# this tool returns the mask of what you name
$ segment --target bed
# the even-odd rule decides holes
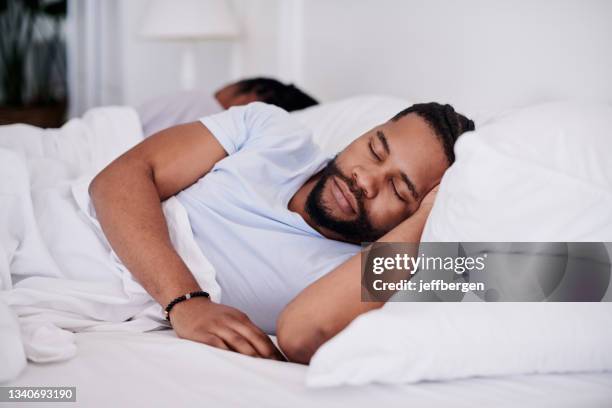
[[[48,363],[29,362],[21,374],[1,386],[75,386],[77,404],[63,403],[69,406],[105,407],[110,406],[188,406],[196,403],[217,407],[264,406],[269,407],[350,406],[359,407],[377,404],[390,407],[420,406],[427,407],[463,407],[484,406],[507,407],[609,407],[612,402],[612,373],[525,375],[463,379],[451,381],[427,381],[416,384],[348,386],[313,388],[306,385],[308,367],[298,364],[255,359],[178,338],[171,329],[146,332],[114,331],[108,328],[102,331],[82,332],[73,335],[78,351],[76,356],[65,361]],[[323,137],[330,134],[359,134],[409,103],[402,99],[366,96],[326,105],[324,112],[314,109],[296,114],[296,118],[313,126],[318,143],[328,150],[341,149],[346,139]],[[56,142],[66,141],[66,146],[19,145],[26,155],[55,156],[53,160],[70,161],[74,166],[57,174],[49,171],[34,173],[34,181],[42,185],[57,177],[81,173],[93,163],[100,168],[129,142],[121,139],[108,143],[108,136],[114,134],[108,126],[110,117],[134,124],[133,112],[128,110],[110,111],[105,107],[89,115],[82,125],[98,129],[92,133],[105,135],[105,145],[97,145],[95,139],[76,143],[58,135]],[[84,151],[93,154],[88,160],[72,160],[67,156],[82,157]],[[37,138],[39,142],[49,140],[47,135]],[[461,353],[461,344],[456,344],[457,352]]]
[[[448,382],[433,382],[402,386],[376,385],[322,389],[305,388],[304,381],[307,367],[297,364],[255,359],[177,338],[172,331],[166,330],[148,333],[77,333],[79,356],[66,362],[47,364],[30,363],[20,377],[5,385],[16,386],[77,386],[77,406],[96,407],[119,406],[141,406],[156,407],[201,405],[216,407],[365,407],[374,406],[397,407],[471,407],[478,406],[511,407],[582,407],[609,407],[612,400],[612,373],[596,374],[519,376],[496,378],[479,378]]]

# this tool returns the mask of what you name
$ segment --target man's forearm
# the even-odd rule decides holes
[[[114,250],[129,270],[142,285],[163,307],[177,296],[200,289],[196,280],[173,247],[160,202],[178,193],[204,177],[227,153],[211,132],[198,121],[166,129],[152,136],[122,155],[98,175],[90,186],[90,192],[102,229]],[[173,328],[178,337],[253,356],[278,359],[283,358],[267,335],[251,322],[246,314],[232,307],[216,303],[205,297],[194,297],[188,301],[177,303],[169,317]]]
[[[354,319],[359,315],[382,306],[385,302],[361,302],[361,254],[357,254],[328,274],[316,281],[299,294],[282,312],[277,323],[277,337],[281,348],[290,360],[306,364],[321,345],[342,330]],[[377,242],[400,242],[419,243],[431,205],[425,204],[412,216],[381,238]]]
[[[160,197],[153,180],[151,172],[143,165],[114,163],[97,176],[90,186],[90,193],[102,228],[111,246],[128,269],[154,299],[164,306],[178,295],[201,289],[194,277],[172,246],[161,206]]]

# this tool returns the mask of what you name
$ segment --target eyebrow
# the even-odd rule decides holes
[[[382,130],[378,130],[376,133],[376,135],[381,142],[385,151],[388,154],[386,155],[390,154],[390,150],[389,145],[385,136]]]
[[[403,181],[407,186],[415,200],[419,200],[419,195],[414,184],[406,174],[402,171],[400,171],[400,175]],[[387,139],[382,130],[377,130],[376,135],[382,144],[384,149],[388,156],[390,153],[390,148]]]
[[[411,193],[415,200],[419,200],[419,195],[414,185],[407,175],[403,172],[400,172],[401,177],[402,179],[406,184]]]

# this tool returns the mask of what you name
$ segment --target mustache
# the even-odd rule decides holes
[[[358,186],[355,179],[346,175],[339,167],[336,162],[337,156],[331,160],[321,172],[321,176],[306,200],[306,210],[316,224],[339,234],[345,241],[354,243],[367,242],[373,242],[385,233],[374,228],[365,207],[366,201],[366,191]],[[357,205],[355,218],[351,220],[341,220],[334,217],[331,211],[322,200],[322,196],[325,186],[329,183],[332,176],[336,177],[346,183],[350,192],[355,197]]]
[[[345,175],[339,168],[336,163],[336,157],[333,160],[329,162],[324,172],[326,178],[334,176],[340,179],[346,183],[350,191],[354,196],[357,202],[359,213],[358,215],[364,213],[365,202],[364,204],[365,191],[357,185],[356,180],[353,178]]]

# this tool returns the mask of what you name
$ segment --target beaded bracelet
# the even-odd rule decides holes
[[[188,300],[195,297],[205,297],[210,298],[209,293],[202,291],[194,291],[196,292],[191,292],[184,295],[178,297],[174,299],[166,306],[164,314],[167,321],[170,321],[170,318],[169,314],[175,305],[183,301]]]

